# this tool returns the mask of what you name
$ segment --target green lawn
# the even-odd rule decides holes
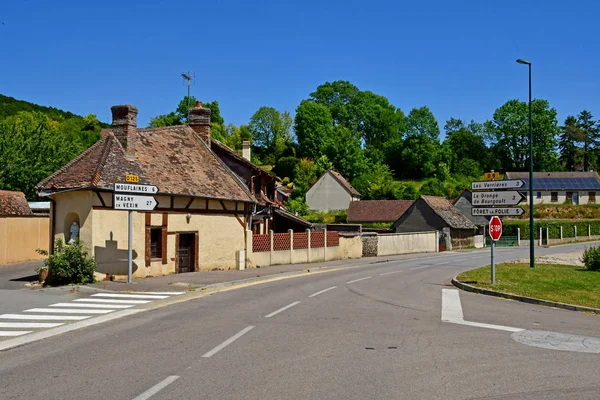
[[[588,271],[581,267],[568,265],[539,264],[533,269],[529,268],[529,264],[515,264],[508,263],[496,265],[496,282],[495,286],[490,285],[490,266],[476,269],[460,274],[457,279],[462,282],[481,288],[546,300],[591,307],[600,308],[600,271]]]

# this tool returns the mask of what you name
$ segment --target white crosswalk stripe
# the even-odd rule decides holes
[[[145,304],[153,302],[150,300],[127,300],[113,299],[91,298],[81,298],[79,299],[72,300],[75,302],[87,302],[100,303],[123,304],[131,304],[135,305],[140,304]]]
[[[34,332],[32,331],[0,331],[0,337],[14,337],[23,335],[28,334]]]
[[[62,307],[85,308],[108,308],[117,309],[128,308],[133,307],[133,305],[111,304],[110,305],[104,304],[97,304],[77,303],[55,303],[48,306],[51,307]]]
[[[114,309],[80,309],[58,308],[35,308],[29,309],[23,312],[46,313],[66,313],[70,314],[74,313],[83,314],[104,314],[109,313],[115,311]]]
[[[81,320],[91,317],[89,316],[84,316],[62,315],[36,315],[14,314],[0,314],[0,319],[25,320],[66,320],[64,321],[71,320]]]
[[[89,319],[91,321],[108,317],[104,314],[124,312],[136,312],[136,310],[123,310],[150,303],[156,300],[161,300],[185,294],[187,292],[123,292],[121,293],[97,293],[87,297],[77,298],[69,302],[54,303],[46,306],[27,309],[17,313],[0,314],[0,340],[6,344],[13,340],[22,340],[20,339],[9,339],[38,332],[37,329],[48,329],[52,328],[63,329],[65,324],[70,324]]]
[[[0,322],[0,328],[16,328],[20,329],[27,328],[50,328],[58,326],[63,325],[63,323],[47,323],[27,322]]]
[[[91,296],[94,297],[99,297],[118,298],[122,298],[143,299],[165,299],[169,297],[168,295],[148,295],[134,294],[112,293],[98,293]]]

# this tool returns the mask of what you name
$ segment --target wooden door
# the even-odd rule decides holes
[[[179,243],[177,251],[178,263],[178,273],[192,272],[194,271],[195,253],[194,255],[195,245],[194,247],[195,239],[195,234],[179,234]]]

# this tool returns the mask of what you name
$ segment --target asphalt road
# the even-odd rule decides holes
[[[518,342],[511,337],[514,333],[501,328],[545,331],[594,338],[600,338],[600,317],[456,291],[449,281],[458,272],[489,263],[489,250],[440,254],[270,282],[167,306],[0,352],[0,399],[395,399],[598,399],[600,395],[598,372],[600,353],[546,349]],[[443,290],[458,294],[465,321],[499,325],[501,330],[441,321],[442,307],[457,306],[441,300]],[[527,257],[528,249],[497,249],[497,261]],[[584,244],[538,249],[537,256],[582,249]],[[548,346],[562,348],[555,341]]]

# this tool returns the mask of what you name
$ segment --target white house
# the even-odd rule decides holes
[[[325,211],[344,210],[349,208],[350,202],[360,200],[360,194],[342,175],[335,171],[331,170],[327,170],[308,191],[306,194],[306,202],[310,209],[320,211]]]
[[[588,172],[534,172],[533,176],[534,194],[534,204],[561,204],[565,203],[580,204],[597,203],[596,197],[600,192],[600,178],[598,174],[592,170]],[[526,183],[520,191],[526,197],[521,204],[529,204],[529,172],[506,172],[504,180],[521,179]]]

